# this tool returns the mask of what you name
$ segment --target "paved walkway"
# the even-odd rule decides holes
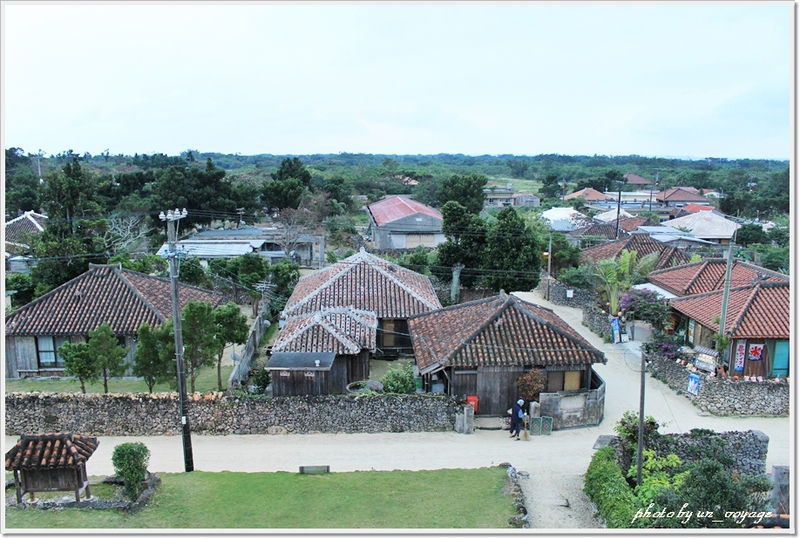
[[[608,357],[608,364],[595,367],[607,385],[604,420],[600,426],[560,431],[518,442],[509,439],[505,431],[477,430],[473,435],[462,435],[452,432],[349,434],[192,436],[194,470],[251,472],[270,471],[296,471],[305,465],[329,465],[332,472],[366,470],[408,470],[487,467],[507,462],[530,474],[530,479],[521,481],[533,527],[580,529],[597,526],[591,518],[590,505],[582,491],[582,475],[588,466],[598,435],[613,434],[613,426],[626,410],[639,410],[640,362],[639,341],[614,345],[605,343],[582,324],[580,309],[552,305],[535,293],[517,293],[522,298],[552,309]],[[647,375],[645,412],[665,424],[660,432],[684,432],[697,427],[720,431],[759,429],[770,437],[767,472],[775,465],[789,465],[792,461],[790,450],[790,420],[786,418],[719,418],[702,413],[684,397]],[[131,441],[143,441],[151,451],[149,470],[156,472],[184,472],[181,436],[133,437],[101,437],[99,448],[88,464],[89,475],[113,475],[111,456],[115,445]],[[6,448],[16,442],[16,437],[5,436]]]

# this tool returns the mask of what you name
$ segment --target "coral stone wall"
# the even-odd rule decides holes
[[[753,382],[712,377],[701,371],[701,381],[699,391],[696,396],[686,392],[689,372],[686,367],[673,361],[654,354],[645,354],[646,359],[650,361],[648,368],[655,377],[665,382],[672,388],[681,392],[703,411],[722,416],[734,415],[739,416],[789,416],[790,394],[789,383],[784,380],[779,384],[773,381]]]
[[[550,301],[557,305],[579,308],[593,307],[596,306],[598,298],[597,293],[593,290],[581,289],[566,285],[551,277],[550,280]],[[547,275],[546,271],[542,271],[540,281],[537,288],[544,296],[547,290]],[[567,290],[572,290],[572,298],[567,298]]]
[[[416,432],[454,429],[456,411],[464,404],[463,399],[436,395],[315,396],[303,397],[256,397],[226,393],[208,393],[191,395],[187,413],[193,433],[211,435],[281,433],[297,433]],[[177,393],[96,394],[11,393],[6,395],[5,431],[7,435],[18,435],[23,433],[68,431],[94,436],[150,435],[181,434]]]

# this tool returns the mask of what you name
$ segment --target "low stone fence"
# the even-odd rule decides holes
[[[653,449],[660,458],[674,452],[683,462],[694,462],[702,458],[719,453],[728,455],[734,461],[729,471],[739,474],[758,475],[766,473],[766,463],[769,441],[769,437],[759,430],[741,431],[732,431],[716,433],[697,430],[693,432],[676,434],[665,434],[653,443]],[[618,436],[614,436],[608,444],[615,448],[621,468],[626,472],[628,465],[635,466],[635,456],[632,462],[626,463],[622,457],[622,441]]]
[[[564,284],[551,277],[549,280],[549,300],[556,305],[580,308],[594,307],[597,302],[597,295],[596,291],[577,288]],[[537,289],[544,295],[546,295],[548,284],[548,280],[547,273],[543,271]],[[568,297],[567,291],[571,291],[572,297]]]
[[[778,384],[773,381],[753,382],[712,377],[700,370],[701,379],[698,395],[693,395],[687,392],[689,370],[684,366],[655,354],[643,353],[649,362],[648,368],[655,378],[659,379],[691,400],[693,404],[702,410],[715,415],[724,416],[789,416],[790,386],[785,380]]]
[[[595,306],[583,307],[583,322],[590,330],[604,338],[611,340],[611,324],[609,320],[608,314],[603,312]]]
[[[463,398],[434,395],[407,395],[275,397],[238,395],[230,393],[210,393],[191,395],[187,413],[193,433],[215,435],[241,434],[414,432],[452,430],[455,422],[455,414],[465,405]],[[182,431],[179,419],[177,393],[95,394],[11,393],[6,395],[5,434],[12,435],[35,432],[74,432],[92,436],[120,436],[179,435]]]
[[[540,415],[553,417],[553,430],[578,427],[593,426],[599,425],[604,417],[605,383],[596,372],[592,371],[592,389],[579,391],[565,391],[550,393],[540,393]]]

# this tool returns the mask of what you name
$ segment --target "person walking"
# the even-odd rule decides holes
[[[520,399],[512,406],[511,415],[511,419],[510,438],[515,438],[518,442],[520,439],[520,431],[524,414],[522,406],[524,405],[524,399]]]

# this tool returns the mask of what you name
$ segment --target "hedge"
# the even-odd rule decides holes
[[[637,522],[633,522],[639,503],[616,461],[616,456],[612,447],[604,447],[596,451],[584,476],[584,491],[595,505],[600,516],[608,528],[637,528]]]

